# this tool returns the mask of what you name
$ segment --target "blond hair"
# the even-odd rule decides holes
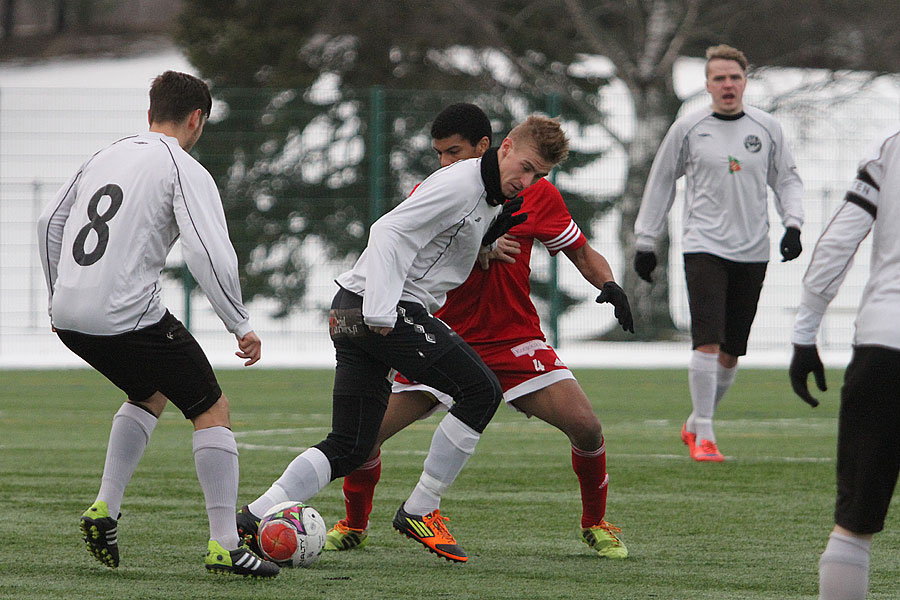
[[[548,117],[541,115],[532,115],[512,129],[507,136],[514,142],[522,142],[531,146],[537,151],[541,159],[552,165],[556,165],[562,162],[567,158],[569,150],[567,137],[562,130],[558,119]]]
[[[709,72],[708,65],[711,60],[716,59],[732,60],[738,63],[743,71],[746,72],[748,65],[748,61],[743,52],[731,46],[724,44],[708,47],[706,53],[706,73],[708,77]]]

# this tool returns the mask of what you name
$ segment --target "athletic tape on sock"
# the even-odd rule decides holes
[[[480,438],[480,434],[452,414],[448,413],[440,422],[439,427],[450,442],[461,451],[467,454],[472,454]]]

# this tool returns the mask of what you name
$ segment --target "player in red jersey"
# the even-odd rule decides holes
[[[467,280],[459,287],[449,292],[444,306],[435,314],[465,339],[499,378],[506,402],[528,416],[535,416],[560,429],[571,441],[572,464],[580,484],[583,509],[581,520],[582,538],[600,557],[625,558],[628,550],[616,534],[621,530],[605,521],[608,476],[606,472],[605,448],[601,425],[580,385],[544,338],[536,309],[530,299],[530,256],[535,239],[543,243],[552,255],[561,251],[573,262],[587,281],[602,291],[597,302],[611,302],[621,327],[633,332],[632,316],[625,293],[615,282],[607,260],[593,249],[571,217],[558,190],[544,178],[523,192],[523,211],[528,214],[527,220],[511,229],[490,253],[483,252]],[[452,404],[452,398],[432,388],[409,381],[398,375],[370,460],[344,478],[343,490],[347,513],[328,533],[325,550],[348,550],[365,544],[374,491],[381,474],[380,444],[408,425]],[[430,131],[442,168],[462,159],[478,158],[491,146],[491,123],[481,109],[471,104],[455,104],[440,112]]]

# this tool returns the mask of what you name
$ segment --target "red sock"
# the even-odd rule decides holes
[[[347,526],[353,529],[363,529],[367,528],[369,517],[372,510],[374,493],[375,488],[380,478],[381,470],[380,450],[377,456],[362,465],[344,478],[343,491],[347,516]]]
[[[606,469],[605,443],[601,440],[601,445],[599,449],[589,452],[583,451],[572,445],[572,461],[573,469],[578,478],[580,485],[583,509],[581,524],[582,528],[599,525],[604,518],[606,507],[608,480]]]

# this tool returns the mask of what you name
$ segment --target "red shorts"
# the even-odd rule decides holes
[[[497,377],[504,392],[504,399],[508,404],[523,396],[547,387],[562,380],[575,379],[573,375],[557,355],[554,349],[541,339],[511,344],[507,342],[491,344],[473,344],[472,347]],[[428,386],[411,381],[398,373],[395,378],[392,389],[393,393],[418,390],[428,392],[440,402],[436,409],[448,410],[454,401],[450,396]]]

